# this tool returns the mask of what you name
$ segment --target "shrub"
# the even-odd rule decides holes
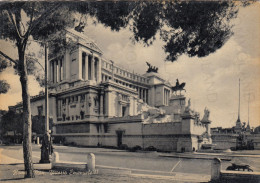
[[[150,146],[144,149],[147,151],[157,151],[157,149],[153,146]]]
[[[136,152],[138,150],[142,150],[141,146],[137,145],[130,149],[131,152]]]
[[[119,147],[119,149],[123,150],[127,150],[128,148],[129,147],[125,144],[121,144]]]

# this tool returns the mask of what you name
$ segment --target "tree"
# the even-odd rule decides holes
[[[0,94],[7,93],[7,92],[10,88],[10,85],[5,81],[7,80],[0,80]],[[4,71],[9,65],[10,67],[10,63],[2,56],[0,56],[0,72]]]
[[[13,59],[1,51],[0,54],[6,59],[12,62],[15,66],[19,75],[22,89],[24,130],[23,133],[23,148],[26,177],[34,177],[33,165],[31,155],[31,131],[32,125],[30,105],[30,97],[28,89],[28,74],[29,62],[25,59],[27,46],[30,39],[45,42],[50,37],[59,31],[63,30],[67,27],[73,27],[76,21],[73,12],[77,12],[81,14],[79,25],[85,25],[82,17],[89,15],[93,18],[94,23],[101,23],[115,31],[119,31],[124,28],[128,27],[133,33],[132,41],[140,42],[147,46],[151,45],[159,33],[161,39],[165,42],[164,49],[167,55],[166,60],[175,61],[180,55],[184,54],[201,57],[206,56],[222,47],[232,34],[232,25],[230,21],[237,16],[238,9],[235,3],[231,2],[195,2],[173,1],[166,2],[150,1],[144,1],[122,2],[118,1],[108,2],[99,2],[91,1],[89,2],[25,2],[1,3],[0,10],[0,38],[14,42],[16,46],[18,54],[18,59]],[[54,44],[65,44],[63,40],[56,41],[55,38],[50,40]],[[54,46],[54,54],[58,53],[61,46]],[[6,90],[1,91],[6,93],[8,86],[4,83]]]
[[[14,141],[20,141],[20,136],[23,132],[22,128],[19,126],[22,126],[23,122],[21,116],[22,118],[22,115],[14,112],[15,111],[10,110],[4,114],[1,118],[1,134],[2,138],[8,131],[10,131],[14,132]]]
[[[67,26],[71,26],[73,23],[73,17],[68,9],[60,3],[44,2],[15,2],[13,3],[1,3],[0,10],[0,20],[2,24],[0,30],[0,35],[2,39],[6,39],[15,43],[17,48],[18,54],[18,60],[13,59],[1,52],[3,56],[14,64],[17,69],[20,79],[22,91],[23,109],[23,151],[25,170],[26,172],[25,177],[31,178],[35,177],[32,159],[31,134],[32,129],[32,125],[30,103],[30,95],[28,89],[28,76],[27,63],[25,57],[25,53],[28,42],[30,37],[35,40],[45,41],[48,36],[49,35],[58,31],[63,30]]]

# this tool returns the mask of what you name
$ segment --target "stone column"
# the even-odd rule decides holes
[[[82,51],[80,47],[78,50],[77,61],[78,59],[78,79],[82,80],[83,79],[82,76]]]
[[[57,60],[57,64],[58,62],[57,67],[58,65],[57,70],[57,82],[58,82],[62,81],[60,80],[61,76],[61,71],[60,73],[61,69],[61,62],[60,64],[61,60]]]
[[[63,66],[64,68],[63,59],[60,59],[60,81],[63,81],[64,77]]]
[[[163,89],[163,105],[165,105],[165,89]]]
[[[86,93],[85,95],[85,99],[84,103],[85,107],[85,116],[87,114],[88,104],[87,99],[88,95]]]
[[[48,68],[48,72],[49,76],[48,77],[51,82],[52,80],[52,61],[49,61]]]
[[[53,76],[54,80],[53,80],[55,84],[57,81],[57,61],[55,60],[53,61],[54,65],[53,63],[54,70],[53,68],[54,71]]]
[[[109,104],[110,100],[109,100],[111,93],[108,91],[106,91],[105,98],[105,115],[109,117],[110,115],[111,117],[110,113]]]
[[[71,80],[71,64],[72,60],[71,60],[72,58],[69,51],[67,50],[64,58],[65,60],[64,59],[65,63],[64,61],[65,70],[64,70],[66,78],[65,76],[66,81],[67,80]]]
[[[101,62],[102,62],[100,57],[98,57],[98,60],[97,71],[98,69],[97,74],[97,82],[100,83],[101,81]]]
[[[69,115],[69,98],[67,96],[66,101],[66,117],[70,116]],[[65,120],[66,120],[66,119],[65,118]]]
[[[81,99],[81,95],[78,95],[78,104],[80,104]]]
[[[122,105],[119,101],[118,106],[118,115],[119,117],[123,117],[122,114]]]
[[[88,93],[85,95],[86,107],[86,115],[89,116],[90,116],[91,112],[91,110],[89,109],[93,108],[93,102],[92,104],[90,93]],[[91,106],[88,105],[91,103]]]
[[[114,81],[114,62],[111,60],[110,59],[112,66],[112,81]]]
[[[95,76],[96,78],[95,77],[96,82],[98,82],[100,78],[99,75],[99,57],[95,57],[95,66],[96,64],[95,72]]]
[[[166,90],[165,90],[165,105],[167,105],[167,100],[168,94],[167,96],[168,91]]]
[[[100,98],[100,114],[102,117],[104,113],[103,109],[103,105],[104,95],[105,94],[101,93]]]
[[[94,56],[92,53],[91,62],[91,80],[94,80],[95,72],[95,67],[93,66],[95,66],[94,62],[95,62]]]
[[[142,89],[142,96],[144,103],[145,101],[145,89]]]
[[[144,89],[144,102],[147,103],[146,98],[146,89]]]
[[[146,96],[147,104],[151,103],[149,101],[149,90],[147,88],[146,92]]]
[[[58,101],[58,113],[57,111],[58,115],[56,116],[61,117],[61,100],[58,99],[57,103]]]
[[[62,59],[62,64],[63,68],[62,66],[63,72],[63,80],[66,80],[66,62],[65,55]]]
[[[89,80],[88,75],[88,54],[86,54],[85,57],[85,76],[84,80]]]

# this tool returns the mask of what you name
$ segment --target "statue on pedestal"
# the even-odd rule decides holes
[[[204,110],[204,115],[201,121],[204,122],[210,122],[209,118],[210,112],[207,108],[206,106]]]
[[[186,93],[186,90],[184,88],[186,84],[185,82],[184,82],[180,84],[179,85],[179,81],[180,80],[176,79],[176,86],[172,87],[172,89],[175,93],[175,95],[177,91],[180,91],[180,95],[182,90],[184,90]]]
[[[153,72],[158,73],[158,67],[153,66],[148,62],[145,63],[148,65],[148,70],[146,72],[148,73]]]

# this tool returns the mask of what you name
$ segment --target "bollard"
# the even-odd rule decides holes
[[[55,163],[58,163],[59,161],[59,153],[58,152],[54,152],[52,158],[51,164],[52,168],[54,167]]]
[[[40,143],[40,140],[38,136],[37,138],[37,145],[41,144]]]
[[[88,172],[95,172],[95,155],[93,153],[89,153],[87,156],[87,163],[86,167]]]
[[[58,152],[54,152],[53,155],[53,161],[54,163],[58,163],[59,161],[59,153]]]
[[[214,181],[219,180],[220,178],[221,164],[221,160],[218,158],[214,158],[212,162],[211,169],[211,180]]]

